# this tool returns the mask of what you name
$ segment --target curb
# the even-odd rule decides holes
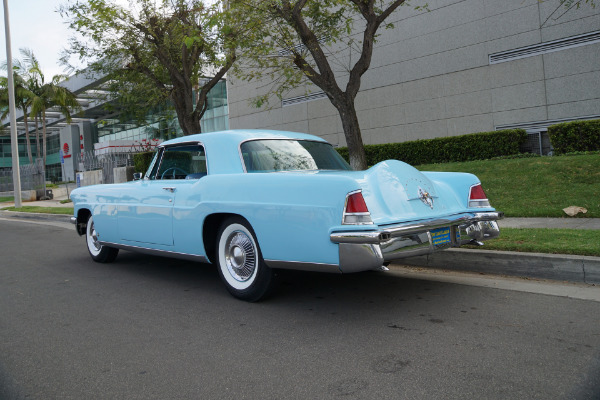
[[[396,265],[405,265],[419,267],[426,267],[445,270],[476,272],[497,275],[504,275],[535,278],[591,284],[600,284],[600,257],[537,253],[527,253],[487,250],[465,249],[448,249],[444,251],[424,256],[411,257],[392,263]],[[16,219],[24,219],[50,221],[69,223],[71,215],[65,215],[4,211],[0,210],[0,217]]]
[[[505,251],[461,249],[449,249],[442,252],[422,256],[407,258],[394,264],[433,268],[449,270],[465,271],[515,276],[593,284],[600,284],[600,257],[554,254],[509,252]]]
[[[36,213],[25,212],[7,211],[0,210],[0,217],[6,218],[19,219],[44,220],[42,221],[56,221],[61,222],[70,223],[70,219],[72,215],[60,214]]]

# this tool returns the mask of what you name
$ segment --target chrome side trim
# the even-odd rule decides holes
[[[77,218],[75,217],[70,217],[70,222],[73,224],[77,224]]]
[[[101,245],[120,249],[142,253],[152,255],[177,258],[186,260],[206,263],[210,263],[206,257],[200,255],[196,255],[163,250],[152,249],[138,246],[120,244],[116,243],[100,241]]]
[[[324,272],[339,273],[341,272],[338,266],[334,264],[318,263],[314,263],[294,261],[270,260],[264,260],[267,265],[271,268],[278,269],[289,269],[306,271],[319,272]]]

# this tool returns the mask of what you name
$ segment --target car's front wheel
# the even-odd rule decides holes
[[[217,247],[217,260],[219,273],[229,291],[234,297],[251,302],[259,300],[268,294],[273,284],[273,270],[264,263],[256,238],[249,224],[243,218],[233,217],[226,220],[219,229]]]
[[[99,240],[98,233],[95,228],[93,217],[90,215],[87,222],[86,233],[86,242],[88,251],[93,260],[97,262],[104,263],[109,263],[115,260],[118,254],[118,249],[102,245]]]

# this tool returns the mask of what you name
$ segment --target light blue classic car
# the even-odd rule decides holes
[[[133,182],[82,187],[73,191],[74,215],[72,219],[78,233],[86,237],[87,248],[93,260],[99,262],[112,262],[120,249],[195,260],[215,264],[229,292],[241,300],[256,301],[265,296],[273,285],[273,269],[291,269],[343,273],[371,270],[385,270],[390,261],[498,237],[499,231],[496,221],[504,215],[491,207],[476,176],[464,173],[420,172],[406,163],[394,160],[384,161],[364,171],[353,171],[331,145],[319,137],[298,133],[263,130],[233,130],[187,136],[162,143],[145,175],[138,174]]]

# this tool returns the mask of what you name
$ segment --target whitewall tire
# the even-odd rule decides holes
[[[257,301],[266,296],[272,287],[273,277],[273,271],[264,262],[254,233],[251,227],[244,219],[237,217],[232,217],[224,221],[219,230],[217,242],[217,261],[219,273],[229,291],[233,296],[246,301]]]
[[[99,239],[98,233],[96,229],[94,223],[92,215],[88,219],[86,229],[86,233],[85,237],[88,251],[92,259],[97,262],[104,263],[109,263],[115,260],[115,259],[118,254],[118,249],[113,248],[100,244]]]

